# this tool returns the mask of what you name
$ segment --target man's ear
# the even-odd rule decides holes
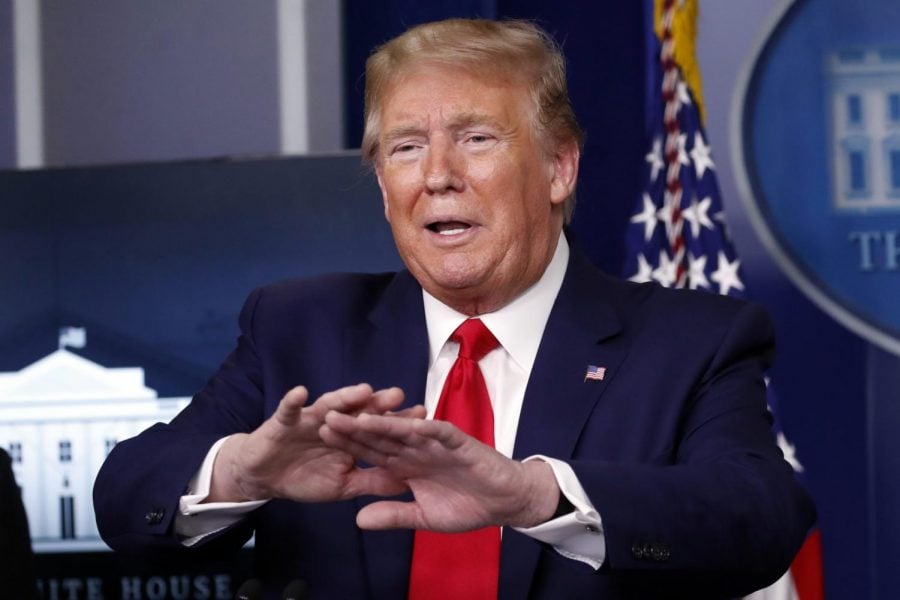
[[[386,189],[383,181],[382,172],[380,166],[376,164],[375,169],[375,173],[378,185],[380,189],[382,197],[385,217],[388,223],[390,223],[390,212]]]
[[[556,152],[551,158],[551,190],[550,199],[553,204],[563,203],[574,191],[577,179],[580,156],[580,150],[577,143],[573,140],[562,144],[557,148]]]

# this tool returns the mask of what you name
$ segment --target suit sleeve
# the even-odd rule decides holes
[[[253,431],[264,419],[264,400],[261,381],[261,368],[254,341],[253,328],[254,315],[263,294],[258,289],[246,301],[240,316],[241,333],[236,350],[228,357],[219,370],[187,407],[168,424],[158,423],[137,436],[117,444],[102,466],[94,485],[94,501],[98,527],[102,538],[113,549],[140,554],[162,548],[172,551],[183,548],[175,535],[173,526],[180,499],[210,448],[219,439],[232,433]],[[241,545],[252,533],[247,522],[216,537],[214,545],[233,547]]]
[[[639,577],[651,585],[655,578],[673,585],[701,580],[709,588],[719,587],[725,593],[737,596],[769,584],[785,572],[814,520],[814,508],[775,443],[765,399],[764,373],[772,353],[774,343],[769,319],[760,308],[743,304],[707,355],[707,360],[690,386],[673,385],[666,403],[680,403],[673,444],[666,459],[647,461],[574,460],[570,463],[603,520],[608,556],[603,570],[608,574]],[[703,348],[691,348],[702,355]]]

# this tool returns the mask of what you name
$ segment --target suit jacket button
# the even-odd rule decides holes
[[[149,525],[154,525],[159,523],[162,521],[165,514],[165,510],[161,508],[157,508],[150,511],[145,514],[145,522]]]
[[[664,544],[653,544],[651,550],[651,556],[654,561],[659,562],[664,562],[668,560],[670,556],[670,552],[668,546]]]
[[[643,560],[645,557],[645,545],[635,541],[631,548],[632,555],[634,559],[639,560]]]

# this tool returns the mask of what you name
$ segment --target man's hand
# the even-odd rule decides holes
[[[397,482],[401,482],[413,492],[414,502],[380,501],[366,506],[357,515],[357,524],[364,529],[410,528],[447,532],[460,532],[492,525],[527,527],[537,525],[551,518],[558,504],[560,492],[550,466],[542,461],[518,462],[505,457],[494,449],[467,435],[449,422],[418,419],[398,419],[391,415],[351,414],[332,410],[325,418],[325,424],[320,430],[321,438],[331,447],[364,460]],[[374,488],[365,493],[380,494]]]
[[[406,491],[405,486],[379,469],[357,469],[355,458],[341,449],[326,446],[318,434],[327,414],[358,415],[362,413],[384,414],[399,407],[403,400],[403,392],[396,387],[374,392],[366,383],[326,393],[307,407],[308,391],[302,386],[290,390],[281,401],[274,414],[252,433],[233,435],[226,440],[215,459],[210,493],[205,502],[240,501],[275,498],[285,498],[302,502],[319,502],[346,499],[364,493],[392,495]],[[395,414],[396,417],[424,417],[424,407],[418,406]]]

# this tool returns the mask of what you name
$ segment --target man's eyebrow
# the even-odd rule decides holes
[[[401,125],[385,132],[384,139],[389,141],[404,137],[424,135],[425,132],[423,128],[417,125],[411,125]]]
[[[504,127],[499,119],[483,113],[468,112],[456,115],[451,119],[448,125],[449,129],[456,131],[472,127],[487,127],[502,131]],[[385,132],[383,139],[388,142],[400,138],[411,136],[420,136],[426,134],[426,128],[416,124],[404,124],[396,127]]]
[[[494,117],[481,113],[472,113],[462,113],[454,117],[450,124],[450,129],[462,129],[470,127],[474,127],[485,126],[497,129],[502,129],[501,122]]]

